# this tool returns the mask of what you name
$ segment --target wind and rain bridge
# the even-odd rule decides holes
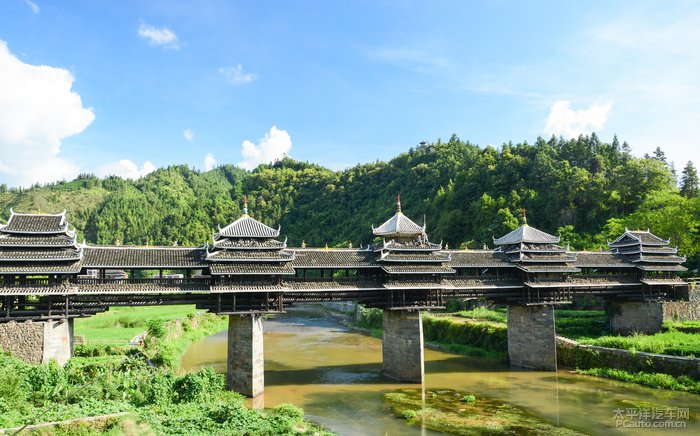
[[[246,205],[242,216],[214,234],[212,243],[197,247],[105,246],[77,243],[75,231],[70,229],[65,214],[34,214],[12,212],[7,223],[0,226],[0,347],[32,363],[54,359],[63,364],[71,357],[73,345],[73,320],[121,306],[190,304],[218,315],[229,315],[227,380],[229,388],[251,397],[264,391],[263,327],[262,315],[280,313],[295,303],[353,301],[383,310],[383,368],[385,375],[400,381],[420,383],[425,378],[421,311],[443,308],[447,298],[480,298],[508,306],[508,355],[513,366],[553,371],[556,359],[554,305],[571,302],[573,295],[590,294],[610,300],[610,321],[613,332],[655,332],[662,327],[662,301],[687,298],[688,284],[679,277],[684,260],[667,241],[647,231],[626,231],[601,252],[572,251],[559,243],[561,239],[523,223],[519,228],[493,241],[494,249],[454,250],[430,241],[425,228],[402,213],[399,201],[396,213],[373,231],[376,243],[361,248],[325,248],[289,247],[279,231],[249,216]]]

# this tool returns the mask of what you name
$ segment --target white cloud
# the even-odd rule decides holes
[[[544,130],[545,134],[558,136],[561,135],[571,138],[577,137],[581,134],[588,134],[594,131],[599,131],[605,126],[612,107],[612,103],[595,104],[586,109],[572,110],[570,106],[570,101],[564,100],[559,100],[552,105]]]
[[[157,46],[162,46],[168,48],[175,49],[179,48],[177,35],[170,29],[166,27],[162,27],[160,28],[142,23],[141,24],[138,30],[138,35],[149,42],[150,45]]]
[[[77,176],[79,169],[77,165],[59,156],[62,140],[82,132],[91,124],[95,117],[92,109],[82,107],[81,96],[71,90],[74,78],[68,70],[49,66],[37,66],[24,63],[12,54],[4,41],[0,40],[0,124],[0,175],[8,184],[25,186],[35,183],[44,183]]]
[[[226,78],[230,83],[235,84],[243,84],[250,83],[258,77],[251,73],[244,73],[242,65],[240,63],[234,66],[222,67],[218,70],[219,74]]]
[[[183,131],[183,135],[186,140],[191,142],[194,138],[194,134],[192,130],[190,129],[186,129]]]
[[[99,167],[98,171],[98,175],[102,177],[114,175],[127,179],[136,180],[152,172],[157,168],[149,161],[145,161],[140,170],[135,163],[127,159],[123,159],[116,162],[105,164]]]
[[[244,159],[237,164],[242,168],[251,170],[263,163],[269,163],[282,158],[286,156],[292,147],[292,143],[291,138],[287,131],[278,129],[275,125],[260,140],[258,145],[248,140],[244,140],[242,144],[241,154]]]
[[[40,9],[38,5],[34,2],[30,0],[24,0],[25,2],[30,8],[34,14],[38,14],[40,11]]]
[[[209,171],[215,168],[217,162],[213,154],[212,153],[208,153],[204,158],[204,163],[205,171]]]

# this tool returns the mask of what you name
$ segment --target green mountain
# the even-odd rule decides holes
[[[104,244],[165,245],[200,245],[210,240],[212,232],[234,220],[241,214],[243,194],[247,194],[251,215],[271,225],[280,224],[291,245],[330,246],[360,245],[371,241],[371,224],[378,225],[394,212],[397,193],[401,194],[404,213],[421,223],[425,215],[429,236],[435,241],[444,240],[451,248],[463,247],[478,248],[517,226],[523,209],[527,209],[529,223],[547,232],[558,234],[574,248],[603,248],[607,240],[620,234],[625,227],[649,229],[678,245],[692,269],[700,265],[700,201],[696,179],[687,181],[686,172],[694,173],[691,163],[684,171],[683,186],[677,187],[676,178],[659,148],[653,157],[634,158],[627,143],[602,143],[595,134],[570,140],[538,138],[534,144],[522,143],[482,148],[454,136],[448,141],[422,145],[385,162],[376,162],[338,171],[286,158],[273,164],[262,165],[250,172],[226,164],[208,172],[200,172],[183,165],[160,169],[136,181],[112,177],[100,179],[92,175],[80,175],[76,180],[23,189],[0,187],[0,214],[7,219],[11,207],[18,211],[68,211],[70,221],[88,242]]]

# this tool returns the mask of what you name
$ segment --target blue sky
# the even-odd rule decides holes
[[[73,177],[80,172],[138,177],[156,167],[184,163],[202,169],[226,162],[250,167],[286,154],[339,169],[363,162],[388,159],[424,140],[448,139],[452,133],[481,146],[596,131],[601,140],[610,141],[614,133],[630,143],[638,156],[661,146],[680,170],[690,158],[699,164],[697,130],[700,120],[700,5],[696,2],[609,2],[421,1],[214,1],[1,0],[0,15],[0,182],[13,186]]]

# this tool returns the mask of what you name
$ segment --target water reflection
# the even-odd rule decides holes
[[[403,420],[393,417],[383,398],[384,393],[403,388],[422,388],[418,385],[397,383],[381,377],[381,340],[348,331],[333,318],[320,316],[318,311],[301,312],[297,310],[276,318],[265,320],[265,394],[251,401],[252,407],[269,407],[288,402],[304,408],[309,418],[336,432],[347,435],[372,435],[435,434],[429,430],[407,426]],[[538,372],[511,369],[505,364],[484,359],[426,350],[426,381],[420,394],[424,403],[426,392],[449,389],[507,402],[551,423],[592,434],[607,434],[626,431],[615,427],[615,410],[653,404],[660,407],[690,408],[691,417],[685,430],[658,430],[657,434],[679,433],[700,434],[700,427],[697,417],[699,396],[691,394],[655,390],[634,385],[559,372]],[[225,372],[226,348],[226,333],[222,332],[193,344],[182,359],[183,369],[194,370],[206,365]],[[640,431],[629,429],[628,434]]]

